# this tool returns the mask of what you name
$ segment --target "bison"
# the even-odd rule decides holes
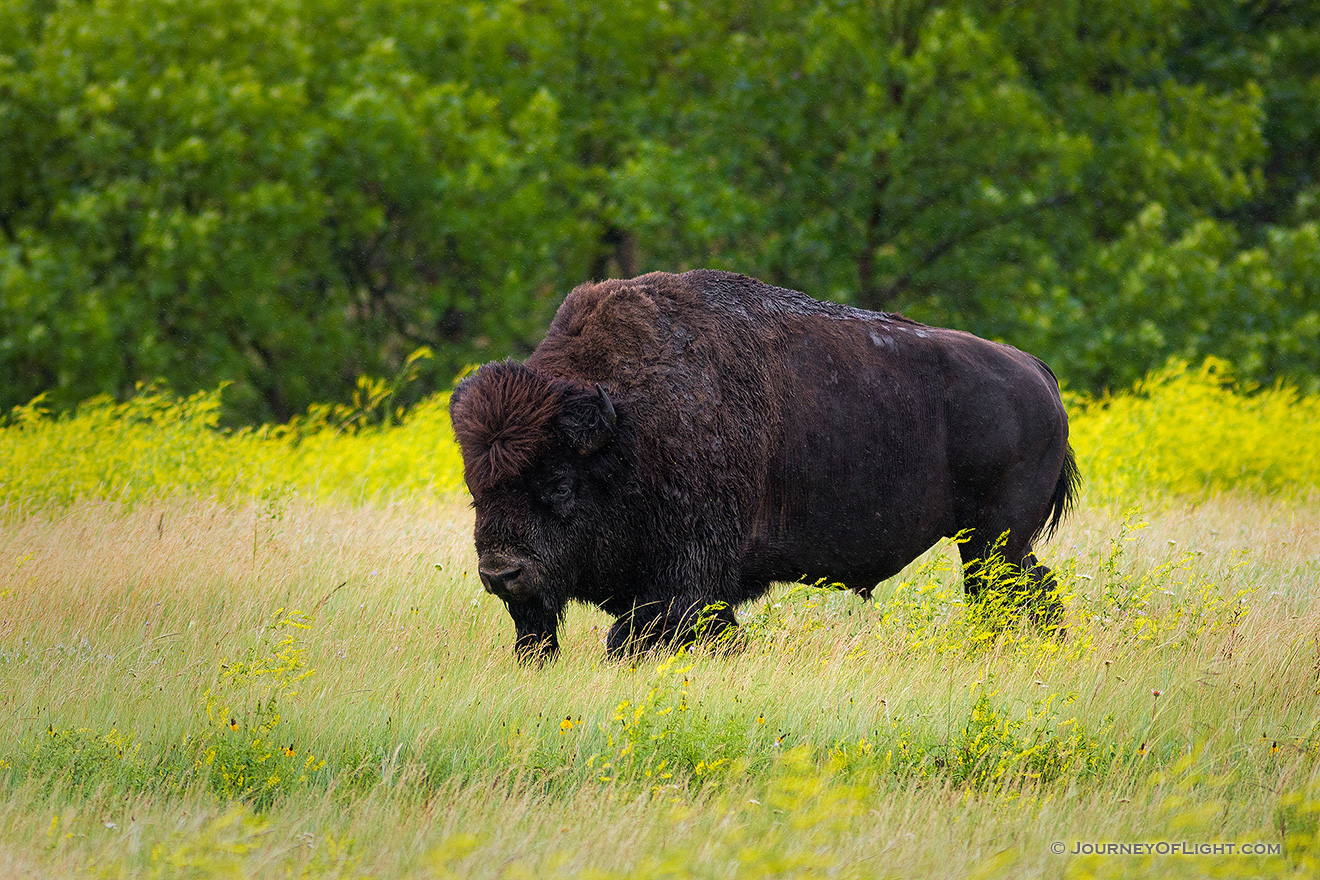
[[[570,599],[594,604],[616,618],[606,641],[610,655],[692,637],[696,625],[734,626],[734,606],[765,593],[773,582],[823,578],[868,596],[874,584],[892,576],[941,538],[959,534],[969,598],[983,588],[976,564],[996,553],[1020,567],[1028,594],[1050,594],[1054,578],[1032,553],[1033,540],[1053,529],[1071,504],[1078,477],[1056,378],[1043,362],[1010,346],[882,313],[826,302],[733,273],[703,270],[578,285],[563,301],[542,343],[524,362],[489,362],[457,385],[449,407],[473,501],[480,578],[486,590],[503,600],[516,628],[515,652],[524,659],[556,656],[558,624]]]

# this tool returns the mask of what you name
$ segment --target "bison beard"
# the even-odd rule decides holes
[[[579,286],[564,300],[544,340],[524,364],[498,362],[485,365],[456,388],[449,405],[476,511],[475,537],[482,584],[505,602],[516,627],[515,652],[523,658],[554,657],[563,609],[571,599],[595,604],[617,618],[606,642],[611,655],[737,625],[733,607],[765,592],[774,581],[824,578],[866,594],[944,536],[970,535],[960,546],[970,597],[984,591],[986,559],[996,552],[1023,572],[1021,603],[1048,624],[1060,615],[1053,576],[1031,551],[1036,537],[1053,529],[1071,503],[1078,478],[1056,381],[1044,363],[1009,346],[883,314],[822,302],[739,275],[701,270]]]

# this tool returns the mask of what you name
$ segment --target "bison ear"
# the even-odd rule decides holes
[[[617,415],[613,404],[602,385],[597,383],[594,390],[576,389],[566,396],[564,409],[557,422],[557,427],[567,443],[582,455],[589,455],[600,450],[615,438],[617,427]]]

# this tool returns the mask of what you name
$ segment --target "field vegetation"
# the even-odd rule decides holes
[[[0,877],[917,877],[1320,876],[1320,39],[1311,0],[958,0],[613,0],[0,0],[0,720]],[[559,661],[542,669],[514,663],[508,615],[477,583],[469,511],[445,393],[464,364],[531,352],[569,288],[585,280],[701,267],[735,270],[820,297],[1010,341],[1048,361],[1064,383],[1084,485],[1078,508],[1041,552],[1065,589],[1066,636],[1040,634],[999,601],[965,606],[955,548],[943,542],[863,601],[824,584],[785,584],[743,610],[735,642],[608,662],[600,612],[572,608]],[[1211,853],[1096,854],[1082,847],[1161,842]]]
[[[32,877],[618,877],[1313,876],[1320,868],[1320,567],[1314,549],[1320,539],[1320,399],[1289,390],[1234,387],[1223,363],[1173,365],[1123,395],[1072,401],[1074,439],[1087,482],[1081,506],[1043,550],[1067,590],[1067,637],[1046,637],[994,605],[964,606],[956,554],[946,541],[879,588],[870,603],[821,585],[787,584],[744,609],[737,644],[608,662],[601,643],[608,620],[594,609],[572,608],[557,663],[538,669],[513,662],[508,617],[475,579],[471,519],[441,396],[400,412],[384,383],[362,382],[356,406],[322,407],[285,426],[227,431],[215,426],[219,391],[180,400],[148,388],[127,402],[92,401],[70,416],[43,416],[39,402],[12,412],[0,435],[0,704],[0,875]],[[1073,853],[1081,844],[1233,844],[1234,853],[1110,855]]]
[[[461,365],[532,350],[566,291],[585,280],[697,268],[731,269],[814,295],[1009,341],[1045,359],[1068,384],[1091,393],[1123,389],[1170,358],[1229,357],[1245,378],[1320,391],[1320,40],[1313,0],[957,0],[612,0],[5,0],[0,5],[0,375],[0,409],[42,394],[60,412],[103,392],[125,401],[139,382],[161,380],[183,395],[231,382],[222,419],[232,425],[286,420],[315,402],[350,400],[357,375],[394,373],[418,345],[432,348],[408,402],[444,389]]]

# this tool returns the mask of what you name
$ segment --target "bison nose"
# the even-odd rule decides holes
[[[511,592],[513,585],[521,574],[523,569],[519,566],[515,566],[499,572],[492,572],[479,568],[479,575],[487,592],[499,596],[504,596]]]

